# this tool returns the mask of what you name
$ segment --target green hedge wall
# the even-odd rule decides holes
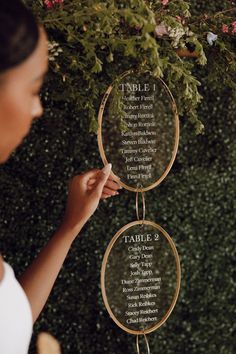
[[[236,258],[235,206],[236,192],[235,116],[236,108],[234,93],[209,80],[211,68],[210,62],[205,69],[196,68],[197,74],[202,83],[201,92],[204,98],[198,113],[205,125],[205,134],[196,137],[185,120],[181,121],[180,145],[176,161],[170,173],[159,187],[146,193],[147,219],[152,220],[163,226],[174,239],[181,259],[182,281],[180,296],[172,315],[160,329],[149,335],[152,354],[192,354],[207,353],[231,354],[236,353],[235,332]],[[96,136],[88,133],[88,123],[86,118],[73,115],[69,106],[54,104],[53,99],[47,100],[44,117],[34,123],[31,132],[22,145],[0,171],[0,248],[6,260],[14,267],[16,274],[20,274],[36,255],[59,225],[64,209],[68,179],[73,175],[94,167],[101,167],[102,163],[98,152]],[[47,304],[35,326],[30,353],[34,353],[37,334],[42,331],[50,332],[61,342],[63,354],[135,353],[135,337],[124,332],[113,323],[103,305],[100,288],[100,271],[103,255],[110,240],[119,228],[135,219],[135,194],[123,190],[119,196],[101,203],[95,214],[85,227],[71,249]],[[214,5],[195,1],[195,10],[200,12]],[[221,6],[218,0],[214,6]]]

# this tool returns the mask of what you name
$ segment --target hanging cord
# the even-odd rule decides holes
[[[144,192],[141,192],[142,200],[142,221],[146,220],[145,219],[145,215],[146,211],[145,201]],[[136,210],[137,220],[140,220],[139,209],[139,192],[137,192],[136,195]]]
[[[151,354],[150,351],[150,349],[147,337],[145,334],[146,333],[143,333],[147,349],[147,354]],[[139,341],[139,335],[137,335],[136,338],[136,342],[137,354],[140,354]]]

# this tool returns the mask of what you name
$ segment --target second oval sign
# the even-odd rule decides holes
[[[120,229],[111,241],[106,251],[103,261],[101,275],[101,284],[103,299],[106,307],[111,317],[118,326],[129,333],[136,334],[150,333],[161,326],[168,318],[174,307],[178,297],[180,286],[180,263],[178,254],[173,241],[164,229],[159,225],[149,221],[144,220],[132,222]]]

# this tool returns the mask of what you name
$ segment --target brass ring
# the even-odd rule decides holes
[[[141,192],[142,198],[142,221],[146,220],[145,219],[146,209],[145,201],[144,192]],[[139,211],[139,193],[137,190],[136,195],[136,212],[138,222],[140,220]]]
[[[145,340],[147,348],[147,353],[150,354],[150,349],[147,337],[145,333],[143,333]],[[137,354],[140,354],[139,341],[139,335],[137,335],[136,338],[136,342]]]

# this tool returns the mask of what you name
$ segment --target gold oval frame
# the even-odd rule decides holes
[[[121,228],[115,235],[110,242],[107,248],[103,259],[101,273],[101,288],[103,300],[106,308],[110,316],[113,320],[120,328],[129,333],[138,335],[141,334],[147,334],[152,332],[160,327],[167,320],[171,313],[177,301],[180,289],[181,277],[180,259],[175,245],[173,241],[166,231],[159,225],[153,222],[145,220],[141,220],[139,221],[135,221],[128,224]],[[142,224],[150,225],[162,232],[162,233],[166,238],[170,245],[175,258],[176,263],[176,267],[177,281],[175,293],[171,304],[168,310],[161,320],[155,325],[145,330],[132,330],[122,324],[116,317],[113,313],[111,309],[107,298],[105,286],[105,277],[106,267],[107,261],[113,246],[122,233],[133,226],[138,225],[144,225]]]
[[[154,188],[162,182],[168,174],[173,164],[176,157],[177,152],[179,143],[179,119],[177,111],[177,107],[173,96],[170,90],[164,81],[160,78],[155,78],[162,83],[166,90],[166,91],[170,98],[172,103],[172,109],[175,121],[175,141],[174,148],[172,153],[172,157],[166,169],[160,178],[154,183],[147,187],[143,188],[135,188],[128,185],[120,180],[118,176],[111,172],[113,179],[117,181],[121,186],[130,191],[138,192],[142,192],[147,191]],[[106,103],[109,96],[114,86],[115,82],[122,79],[130,74],[137,72],[137,70],[132,69],[125,72],[118,77],[108,88],[104,95],[99,109],[98,118],[98,130],[97,134],[98,138],[98,144],[100,155],[105,166],[107,164],[111,161],[107,161],[103,145],[102,134],[102,127],[103,115]],[[140,73],[146,73],[144,72],[139,72]]]

